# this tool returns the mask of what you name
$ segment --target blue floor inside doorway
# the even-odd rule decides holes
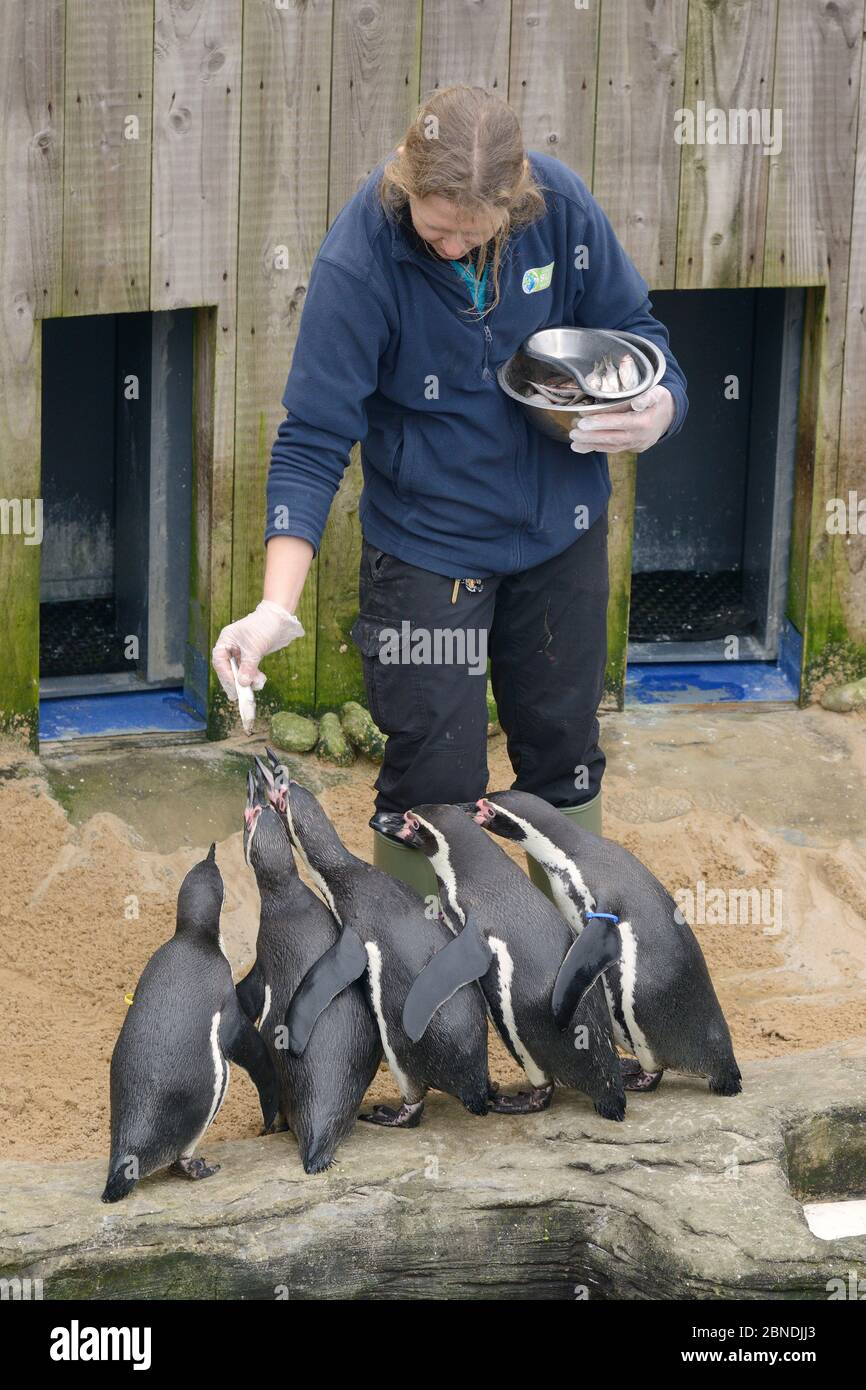
[[[204,731],[206,722],[200,712],[193,708],[185,697],[183,689],[179,687],[152,690],[44,699],[40,701],[39,720],[39,738],[41,742],[56,742],[78,738],[145,733],[187,733]]]
[[[625,699],[627,703],[643,703],[690,704],[716,702],[795,702],[799,699],[802,638],[787,620],[780,638],[778,661],[634,663],[627,667]]]

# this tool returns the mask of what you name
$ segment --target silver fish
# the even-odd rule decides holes
[[[620,390],[619,378],[610,356],[606,356],[603,362],[602,390],[607,393],[614,393]]]
[[[229,660],[238,696],[238,706],[242,726],[246,734],[250,735],[253,730],[256,714],[255,696],[251,686],[238,684],[238,668],[235,659],[232,655]]]
[[[585,381],[587,386],[591,391],[596,392],[603,389],[602,380],[602,364],[596,361],[593,365],[592,371],[585,376]]]
[[[618,368],[618,375],[622,390],[631,390],[637,388],[640,383],[640,376],[635,360],[631,353],[626,353],[620,360]]]

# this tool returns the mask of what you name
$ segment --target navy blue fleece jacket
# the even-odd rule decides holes
[[[380,165],[337,217],[316,255],[283,401],[288,413],[273,445],[268,481],[265,540],[282,534],[306,538],[317,548],[353,442],[361,440],[364,484],[360,505],[361,530],[372,544],[414,565],[451,577],[483,577],[531,568],[563,550],[582,533],[575,526],[576,509],[585,505],[589,525],[604,511],[611,488],[605,454],[581,454],[536,432],[496,382],[495,370],[537,329],[566,324],[633,331],[658,343],[669,363],[662,384],[672,392],[676,416],[665,438],[680,430],[687,411],[685,378],[669,348],[667,330],[652,316],[647,284],[622,249],[604,212],[575,173],[551,156],[528,155],[548,211],[511,236],[502,260],[499,304],[483,319],[471,311],[470,290],[449,262],[435,257],[418,242],[408,218],[386,218],[379,199]]]

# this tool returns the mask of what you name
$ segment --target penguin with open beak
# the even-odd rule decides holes
[[[255,964],[238,986],[238,997],[247,1016],[256,1022],[278,1077],[281,1112],[286,1126],[295,1134],[305,1172],[317,1173],[332,1165],[338,1146],[353,1129],[364,1095],[376,1072],[382,1055],[378,1030],[361,986],[353,983],[321,1012],[302,1055],[294,1055],[286,1045],[284,1017],[291,998],[315,962],[335,946],[340,928],[326,905],[300,879],[284,822],[269,801],[274,777],[259,759],[248,773],[243,837],[245,858],[255,875],[261,902]]]

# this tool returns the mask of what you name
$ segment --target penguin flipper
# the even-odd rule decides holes
[[[219,1029],[219,1043],[226,1059],[243,1067],[248,1073],[256,1086],[259,1095],[265,1131],[270,1131],[276,1122],[280,1104],[278,1082],[271,1057],[262,1038],[239,1005],[236,996],[232,996],[223,1012]]]
[[[555,1021],[561,1030],[567,1027],[577,1006],[599,976],[612,964],[619,960],[621,952],[621,936],[613,922],[596,918],[590,921],[568,951],[559,970],[553,991],[552,1005]]]
[[[304,1052],[319,1016],[335,997],[361,976],[367,968],[368,960],[366,948],[357,933],[348,927],[343,929],[336,943],[319,958],[307,973],[292,997],[285,1014],[285,1022],[288,1032],[288,1050],[298,1057]]]
[[[468,918],[466,924],[458,936],[435,954],[413,982],[405,1000],[402,1017],[404,1031],[413,1043],[419,1041],[437,1010],[463,986],[478,980],[486,974],[492,960],[492,951],[473,918]]]
[[[236,992],[238,1001],[245,1016],[254,1024],[259,1018],[264,1005],[265,991],[265,985],[260,966],[257,960],[248,973],[236,986]]]

